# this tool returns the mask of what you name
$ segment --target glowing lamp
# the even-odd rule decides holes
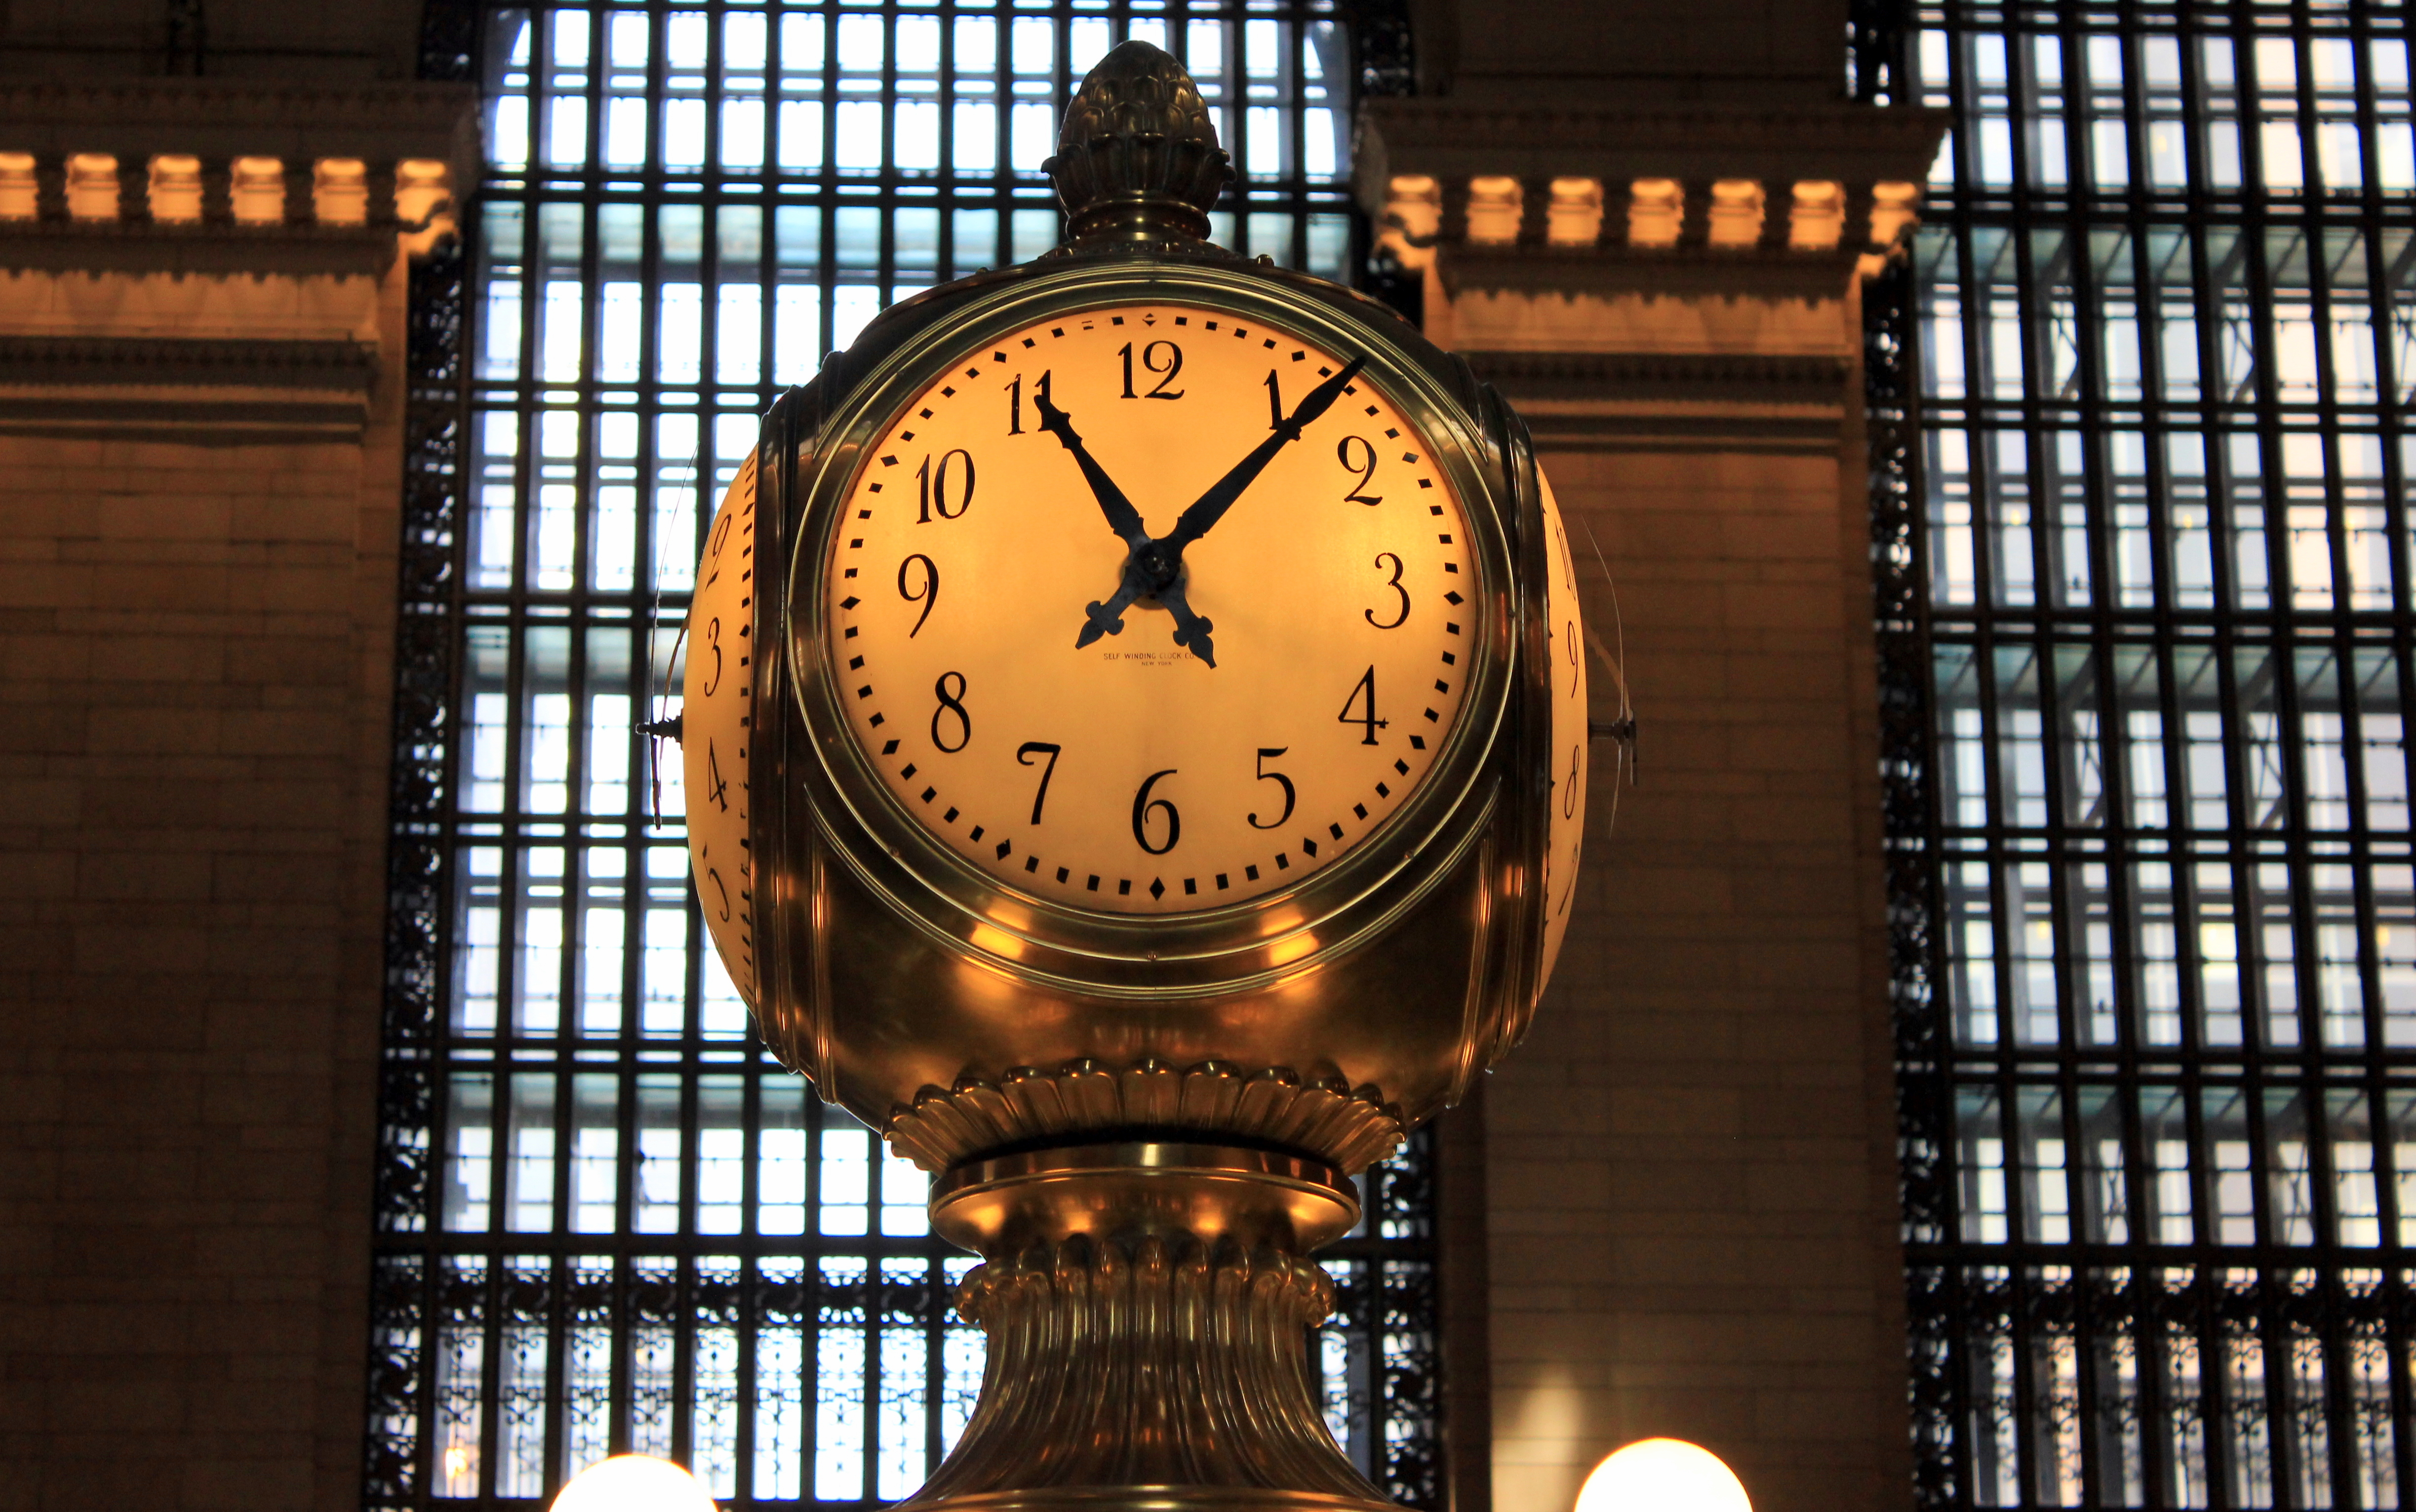
[[[1719,1457],[1694,1444],[1669,1438],[1652,1438],[1630,1444],[1610,1455],[1588,1476],[1577,1499],[1575,1512],[1751,1512],[1750,1502],[1740,1481]]]
[[[627,1454],[608,1458],[588,1467],[567,1482],[552,1503],[551,1512],[717,1512],[717,1505],[687,1470],[671,1461],[650,1456]]]

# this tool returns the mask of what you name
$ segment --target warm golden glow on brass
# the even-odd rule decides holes
[[[1271,1151],[1156,1143],[1051,1150],[966,1163],[934,1184],[934,1229],[989,1256],[959,1292],[962,1315],[985,1327],[990,1345],[979,1405],[958,1448],[909,1506],[980,1509],[1086,1507],[1111,1512],[1220,1507],[1275,1512],[1375,1512],[1386,1504],[1336,1449],[1309,1394],[1300,1340],[1333,1307],[1332,1282],[1306,1252],[1348,1230],[1360,1212],[1355,1193],[1336,1170]]]
[[[1339,1078],[1306,1078],[1282,1067],[1253,1070],[1214,1060],[1181,1069],[1153,1059],[1122,1067],[1083,1059],[1047,1072],[1019,1067],[995,1083],[967,1075],[950,1088],[926,1087],[890,1117],[888,1135],[898,1153],[935,1173],[977,1153],[1070,1136],[1098,1137],[1116,1130],[1180,1130],[1196,1137],[1239,1137],[1315,1152],[1344,1171],[1358,1170],[1393,1151],[1403,1135],[1400,1113],[1372,1085],[1354,1088]]]
[[[1112,597],[1130,549],[1108,525],[1075,455],[1043,426],[1041,405],[1054,405],[1155,537],[1271,431],[1275,405],[1289,412],[1348,360],[1275,323],[1171,303],[1110,306],[1011,331],[928,384],[866,450],[823,574],[831,668],[853,735],[901,809],[937,841],[1012,891],[1061,905],[1131,914],[1171,914],[1231,906],[1309,877],[1375,833],[1420,782],[1455,725],[1467,684],[1472,619],[1453,604],[1475,578],[1468,524],[1450,479],[1414,422],[1371,381],[1352,382],[1184,555],[1184,602],[1210,626],[1214,664],[1177,641],[1173,605],[1144,596],[1087,646],[1088,606]]]
[[[1361,1215],[1356,1191],[1340,1172],[1320,1162],[1268,1150],[1159,1142],[1135,1142],[1122,1145],[1060,1147],[972,1160],[954,1167],[934,1182],[930,1206],[934,1230],[970,1250],[988,1254],[1086,1235],[1103,1238],[1119,1232],[1185,1233],[1211,1244],[1223,1239],[1305,1254],[1348,1233]]]
[[[1584,644],[1575,556],[1548,476],[1537,467],[1548,539],[1548,658],[1551,681],[1550,720],[1551,787],[1543,880],[1546,919],[1543,974],[1549,979],[1573,913],[1583,832],[1591,740],[1588,692],[1589,661]]]
[[[960,1299],[991,1343],[980,1404],[958,1448],[910,1505],[932,1512],[1383,1512],[1382,1498],[1333,1445],[1310,1391],[1303,1341],[1333,1299],[1308,1251],[1350,1229],[1359,1210],[1348,1178],[1469,1087],[1525,1030],[1571,903],[1585,784],[1584,673],[1572,556],[1523,426],[1496,395],[1375,301],[1198,243],[1227,164],[1197,91],[1165,52],[1128,41],[1087,78],[1050,163],[1073,235],[1059,255],[941,287],[886,311],[808,387],[780,399],[711,527],[687,632],[682,750],[694,869],[708,924],[772,1051],[938,1177],[934,1229],[984,1253]],[[1516,243],[1533,206],[1510,178],[1473,185],[1471,239]],[[1435,245],[1442,195],[1434,181],[1397,183],[1388,246]],[[1582,179],[1556,198],[1563,238],[1600,222],[1599,190]]]
[[[1631,183],[1628,214],[1627,239],[1630,246],[1641,248],[1675,247],[1680,237],[1684,217],[1684,194],[1677,180],[1667,178],[1638,178]]]
[[[756,1001],[754,862],[749,849],[753,805],[749,773],[756,696],[755,636],[757,462],[751,454],[742,465],[717,512],[698,573],[686,647],[681,749],[687,829],[695,883],[708,931],[726,969],[750,1004]]]
[[[1475,245],[1502,245],[1518,241],[1523,208],[1522,187],[1517,178],[1499,175],[1480,175],[1470,180],[1467,217],[1467,240]]]

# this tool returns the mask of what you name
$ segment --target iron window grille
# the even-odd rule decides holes
[[[2407,483],[2416,358],[2416,135],[2405,8],[2377,3],[1943,4],[1861,7],[1857,63],[1865,91],[1955,110],[1909,269],[1871,291],[1868,369],[1917,1493],[1925,1507],[2396,1507],[2416,1487],[2409,1426],[2416,1220],[2416,865],[2403,717],[2416,690]]]
[[[422,74],[483,84],[488,166],[461,243],[414,268],[365,1506],[534,1505],[595,1458],[640,1450],[687,1463],[727,1508],[876,1505],[912,1493],[960,1431],[981,1378],[982,1338],[952,1315],[953,1287],[974,1262],[928,1234],[921,1175],[769,1060],[705,941],[687,881],[678,762],[657,763],[634,726],[677,676],[674,645],[705,523],[773,399],[888,304],[930,284],[1053,247],[1060,217],[1038,167],[1081,72],[1118,40],[1141,36],[1176,52],[1198,79],[1242,177],[1213,218],[1224,245],[1351,282],[1367,242],[1341,181],[1353,94],[1407,79],[1406,26],[1373,7],[1362,55],[1332,0],[795,5],[720,0],[499,7],[439,0],[423,25]],[[1367,1181],[1367,1220],[1326,1255],[1341,1305],[1312,1348],[1336,1440],[1387,1493],[1417,1508],[1442,1503],[1429,1145],[1423,1134]]]

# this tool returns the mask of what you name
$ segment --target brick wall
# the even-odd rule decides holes
[[[374,334],[381,362],[358,439],[216,445],[217,437],[0,435],[0,1507],[333,1508],[356,1504],[385,816],[385,749],[392,649],[403,268],[355,279],[345,323]],[[232,328],[251,301],[267,325],[294,302],[284,279],[236,276],[211,292]],[[125,337],[97,296],[80,334]]]

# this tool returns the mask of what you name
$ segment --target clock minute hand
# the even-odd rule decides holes
[[[1072,425],[1069,415],[1051,402],[1045,375],[1034,390],[1034,400],[1040,418],[1040,428],[1055,436],[1073,456],[1112,531],[1137,551],[1148,544],[1150,539],[1137,509],[1089,452]]]
[[[1362,356],[1353,359],[1305,397],[1291,414],[1266,438],[1182,514],[1172,531],[1160,543],[1175,553],[1206,533],[1287,443],[1298,439],[1306,427],[1323,415],[1363,367],[1366,359]]]

